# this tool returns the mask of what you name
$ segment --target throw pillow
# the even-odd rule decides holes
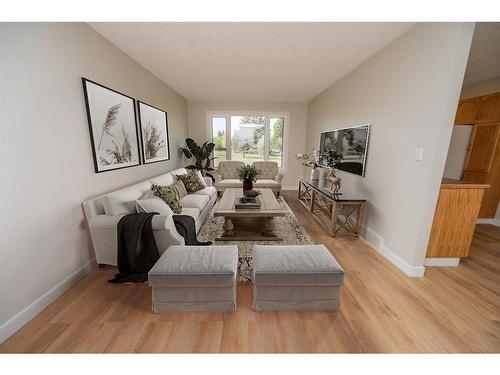
[[[138,213],[145,213],[156,212],[164,216],[172,216],[172,211],[168,205],[160,198],[156,196],[151,192],[148,192],[140,199],[136,201],[136,208]]]
[[[182,181],[178,181],[168,186],[176,192],[177,198],[179,200],[188,194],[184,185]]]
[[[180,175],[176,175],[176,176],[184,185],[188,194],[204,189],[205,186],[203,186],[199,179],[198,174],[194,171],[187,174]]]
[[[180,214],[182,211],[182,207],[179,201],[178,194],[176,190],[171,186],[173,185],[167,186],[153,185],[152,190],[154,195],[162,199],[172,210],[176,214]]]

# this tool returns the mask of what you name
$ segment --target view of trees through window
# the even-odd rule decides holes
[[[215,167],[222,160],[228,159],[242,161],[250,165],[253,161],[268,160],[276,161],[282,168],[284,117],[270,117],[254,115],[244,115],[242,116],[212,117],[212,134],[214,145]],[[266,128],[269,133],[266,135]],[[230,137],[227,136],[230,130]],[[229,130],[227,125],[231,125]],[[229,119],[230,124],[227,123]]]

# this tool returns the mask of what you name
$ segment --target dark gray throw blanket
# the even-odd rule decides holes
[[[183,237],[185,241],[185,245],[200,246],[207,246],[212,245],[212,241],[201,242],[197,240],[195,222],[194,218],[188,215],[173,215],[173,219],[177,232]]]
[[[128,214],[121,218],[117,225],[117,260],[119,272],[114,278],[107,281],[111,283],[123,283],[127,282],[140,283],[148,280],[148,273],[159,258],[159,254],[154,237],[151,223],[152,217],[159,213],[139,213],[135,214]],[[204,242],[197,241],[195,223],[193,217],[186,215],[173,215],[173,219],[176,229],[185,241],[185,245],[208,246],[212,244],[210,241]]]
[[[135,283],[144,282],[148,280],[148,273],[159,258],[159,254],[154,237],[151,223],[153,215],[158,213],[138,213],[126,215],[122,217],[117,225],[117,260],[119,272],[115,277],[107,282],[114,283],[134,282]]]

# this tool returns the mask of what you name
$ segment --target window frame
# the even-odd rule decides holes
[[[270,127],[270,119],[279,117],[284,118],[282,160],[281,167],[279,167],[279,172],[286,172],[287,168],[288,144],[289,112],[250,111],[206,111],[207,136],[209,141],[212,142],[213,138],[212,122],[212,118],[225,118],[226,124],[226,160],[230,161],[231,159],[232,148],[231,139],[231,116],[261,116],[266,118],[265,124],[264,141],[264,160],[269,161]]]

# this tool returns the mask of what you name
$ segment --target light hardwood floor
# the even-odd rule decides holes
[[[469,259],[462,261],[459,267],[428,267],[423,278],[409,278],[361,240],[349,238],[331,238],[295,198],[295,192],[285,192],[284,197],[307,231],[316,243],[325,243],[346,271],[340,310],[334,313],[256,313],[251,310],[251,285],[239,285],[237,312],[230,314],[172,314],[158,315],[150,312],[151,299],[148,285],[113,285],[106,282],[116,271],[112,268],[94,270],[24,327],[0,346],[0,352],[210,352],[419,352],[500,352],[500,228],[488,225],[477,226]]]

